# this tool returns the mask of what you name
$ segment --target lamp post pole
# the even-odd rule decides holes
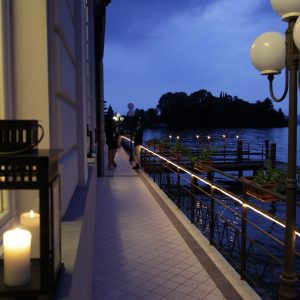
[[[289,84],[289,108],[288,131],[288,166],[286,184],[286,219],[285,242],[285,253],[284,268],[280,280],[279,299],[298,299],[296,287],[297,281],[297,276],[295,272],[295,243],[296,235],[295,237],[296,221],[296,162],[297,140],[297,80],[298,62],[294,54],[298,53],[293,40],[293,31],[295,20],[289,20],[289,27],[287,33],[287,54],[286,58],[288,71],[290,75]]]
[[[272,6],[275,11],[282,16],[282,20],[288,22],[288,27],[285,38],[278,33],[270,32],[263,34],[256,39],[253,44],[250,51],[252,63],[260,71],[262,75],[268,75],[270,93],[273,100],[280,103],[288,94],[289,100],[288,139],[288,165],[286,181],[286,222],[285,233],[284,266],[280,277],[279,300],[294,300],[298,299],[297,286],[297,275],[295,271],[296,217],[296,164],[297,142],[297,74],[299,66],[300,55],[300,16],[300,2],[291,0],[279,1],[281,0],[271,0]],[[273,91],[273,83],[274,75],[279,73],[285,67],[286,71],[285,82],[285,89],[281,98],[276,98]]]

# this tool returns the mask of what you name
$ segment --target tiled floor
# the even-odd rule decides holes
[[[212,299],[216,300],[227,299],[243,299],[215,267],[213,275],[219,278],[218,282],[206,271],[201,262],[201,256],[189,241],[190,235],[173,224],[177,222],[172,215],[165,213],[166,209],[161,207],[153,195],[138,175],[136,171],[132,170],[127,158],[123,150],[118,150],[117,161],[118,167],[114,170],[108,170],[105,178],[100,178],[102,190],[98,193],[96,217],[96,235],[94,281],[94,299],[124,299],[128,300],[139,299]],[[223,289],[223,293],[218,289],[217,285]],[[207,260],[207,256],[202,257]]]

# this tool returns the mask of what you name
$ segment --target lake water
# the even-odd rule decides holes
[[[243,144],[245,148],[249,143],[250,150],[261,150],[264,145],[266,140],[276,144],[277,152],[276,160],[287,162],[288,154],[288,127],[283,128],[257,129],[253,128],[225,129],[190,130],[172,131],[165,129],[146,129],[144,133],[144,142],[152,138],[168,139],[171,134],[173,141],[177,135],[183,143],[192,144],[199,143],[203,144],[208,142],[207,136],[211,136],[209,142],[214,146],[222,145],[224,141],[222,135],[226,135],[226,145],[230,148],[234,148],[236,144],[236,136],[243,140]],[[300,166],[300,123],[297,128],[298,131],[297,136],[297,165]],[[200,136],[197,141],[196,135]]]

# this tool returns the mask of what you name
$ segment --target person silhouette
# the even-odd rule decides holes
[[[137,126],[135,135],[134,140],[134,159],[136,163],[136,165],[132,168],[135,169],[140,169],[141,151],[142,142],[143,138],[143,130],[142,123],[139,119],[137,122]]]
[[[106,143],[108,147],[108,164],[107,166],[110,170],[117,166],[117,165],[114,160],[118,146],[117,139],[117,134],[114,120],[113,119],[108,117],[106,120],[105,128],[106,142]]]

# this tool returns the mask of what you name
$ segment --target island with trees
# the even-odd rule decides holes
[[[241,99],[236,96],[232,96],[222,92],[219,97],[212,95],[212,93],[202,88],[201,90],[194,92],[189,95],[184,92],[169,92],[162,95],[159,100],[156,108],[151,108],[147,110],[140,109],[136,109],[136,117],[142,118],[145,127],[162,126],[172,129],[179,129],[218,128],[262,128],[283,127],[287,126],[287,119],[281,109],[275,110],[271,99],[267,98],[263,101],[259,100],[255,103],[251,103]]]

